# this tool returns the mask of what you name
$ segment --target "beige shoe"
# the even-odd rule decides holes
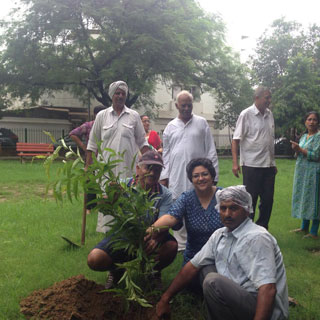
[[[290,306],[294,307],[298,305],[298,304],[297,300],[293,299],[295,298],[289,297],[288,296],[289,306]]]
[[[290,232],[295,233],[303,233],[307,234],[308,232],[309,231],[300,228],[299,229],[295,229],[290,231]]]
[[[319,239],[319,237],[314,235],[310,233],[309,233],[304,236],[302,237],[305,238],[311,238],[317,240]]]

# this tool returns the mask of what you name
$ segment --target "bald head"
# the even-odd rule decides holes
[[[186,123],[192,118],[193,102],[193,97],[191,93],[185,90],[182,90],[177,96],[176,108],[178,109],[179,113],[178,118],[184,122],[185,123]]]

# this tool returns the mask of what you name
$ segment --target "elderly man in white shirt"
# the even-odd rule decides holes
[[[200,157],[211,159],[216,172],[215,183],[218,181],[219,175],[218,159],[214,142],[209,126],[205,118],[196,115],[192,113],[193,107],[193,95],[184,89],[177,96],[176,107],[179,113],[177,117],[168,123],[163,134],[163,157],[165,167],[160,178],[162,183],[167,186],[172,193],[173,200],[175,200],[184,192],[192,188],[192,185],[187,176],[186,167],[190,160]],[[174,235],[178,242],[180,252],[185,249],[187,237],[187,233],[184,226],[178,231],[174,231]]]
[[[248,217],[252,209],[252,200],[250,194],[246,191],[244,186],[234,186],[217,191],[216,197],[217,201],[217,209],[220,213],[221,220],[225,227],[216,230],[203,247],[184,267],[175,278],[170,286],[162,296],[156,308],[157,316],[160,317],[171,312],[169,302],[175,294],[187,285],[199,272],[202,283],[204,299],[209,319],[221,320],[256,319],[264,319],[279,320],[288,318],[288,293],[285,268],[283,262],[283,258],[276,240],[266,229],[253,223]]]
[[[258,87],[255,91],[255,101],[253,105],[241,112],[237,121],[232,143],[232,149],[233,165],[232,170],[234,175],[238,178],[241,171],[240,167],[242,165],[243,183],[252,197],[254,211],[256,206],[258,197],[260,197],[259,216],[256,223],[268,229],[268,225],[272,211],[274,190],[275,178],[277,171],[275,164],[274,153],[274,120],[272,112],[268,108],[271,102],[271,93],[269,89],[265,87]],[[240,165],[238,160],[238,152],[240,144]],[[254,221],[254,212],[251,216]]]
[[[124,179],[133,176],[134,171],[130,168],[135,168],[132,163],[139,150],[143,153],[149,150],[148,144],[145,139],[145,132],[139,114],[135,111],[125,106],[125,103],[128,92],[128,85],[123,81],[119,81],[112,83],[109,87],[109,95],[112,100],[112,106],[98,113],[91,131],[87,147],[86,167],[92,163],[92,152],[97,152],[97,142],[102,141],[101,149],[104,150],[102,156],[97,159],[102,162],[106,161],[110,154],[105,148],[109,148],[121,153],[125,150],[123,162],[119,163],[114,169],[114,173]],[[97,232],[105,232],[109,229],[104,225],[112,218],[99,213],[98,217]]]

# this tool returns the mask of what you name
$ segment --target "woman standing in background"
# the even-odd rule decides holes
[[[292,148],[297,154],[297,159],[294,178],[292,201],[292,216],[303,220],[300,228],[292,231],[302,233],[306,233],[305,237],[310,237],[314,239],[318,239],[318,234],[320,214],[320,160],[320,143],[319,120],[319,113],[312,111],[307,113],[304,120],[307,131],[300,139],[299,144],[291,140]],[[312,220],[312,225],[309,232],[309,228],[310,220]]]
[[[146,134],[145,136],[148,143],[156,150],[161,153],[162,153],[161,140],[157,132],[152,130],[150,130],[150,120],[148,116],[147,115],[143,115],[140,117],[144,127]]]

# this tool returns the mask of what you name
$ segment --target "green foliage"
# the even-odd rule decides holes
[[[224,80],[219,83],[219,87],[214,91],[217,98],[218,105],[214,115],[217,127],[220,129],[227,127],[230,129],[234,129],[240,112],[252,104],[253,90],[249,78],[249,71],[247,67],[241,64],[235,56],[234,58],[225,63],[225,68],[223,75]]]
[[[256,49],[256,53],[252,60],[252,64],[253,76],[257,83],[261,83],[268,87],[273,91],[279,88],[282,84],[279,78],[280,77],[286,74],[286,70],[289,59],[297,55],[302,50],[304,37],[303,36],[300,24],[294,21],[287,21],[283,18],[274,21],[269,30],[268,28],[258,40]]]
[[[130,91],[127,101],[127,106],[155,105],[152,97],[158,80],[167,83],[201,85],[208,69],[214,78],[209,81],[212,88],[218,87],[225,62],[230,60],[224,41],[224,25],[218,16],[205,14],[195,0],[126,0],[122,1],[104,0],[21,0],[22,4],[27,4],[27,9],[20,18],[8,24],[1,38],[3,49],[0,54],[0,92],[4,100],[8,95],[14,98],[28,98],[32,105],[45,93],[52,93],[56,91],[67,91],[83,101],[87,101],[89,95],[104,105],[109,106],[111,102],[104,87],[112,82],[121,79],[128,83]]]
[[[129,257],[133,258],[131,261],[117,264],[117,267],[126,271],[120,281],[125,283],[125,288],[113,290],[125,298],[127,302],[132,301],[137,302],[143,306],[150,306],[144,298],[144,292],[135,282],[135,276],[140,275],[146,277],[152,273],[155,262],[153,255],[147,255],[144,249],[145,244],[144,239],[146,233],[146,229],[152,224],[155,211],[154,204],[155,198],[150,199],[149,194],[149,190],[142,189],[138,183],[135,187],[128,186],[126,182],[120,180],[120,174],[115,176],[114,171],[115,167],[123,160],[124,153],[117,153],[111,149],[106,149],[109,153],[109,159],[105,162],[99,162],[93,153],[93,163],[84,170],[82,157],[69,149],[62,143],[63,147],[69,150],[69,155],[63,162],[63,167],[57,171],[57,178],[50,182],[52,188],[54,197],[58,202],[62,202],[66,199],[71,202],[79,197],[80,192],[93,193],[97,195],[96,205],[95,210],[114,218],[106,224],[110,229],[105,236],[111,236],[113,241],[112,246],[113,250],[117,250],[126,251]],[[47,173],[57,156],[56,152],[45,160],[44,165]],[[99,155],[102,155],[101,144],[98,144]]]
[[[273,96],[274,104],[275,102],[274,114],[277,121],[277,125],[281,128],[282,132],[290,132],[290,128],[295,128],[300,135],[305,130],[305,127],[303,119],[305,114],[310,111],[314,110],[319,112],[320,108],[319,104],[320,100],[319,86],[320,82],[319,75],[314,70],[314,66],[313,59],[306,57],[299,53],[297,56],[289,60],[285,76],[280,77],[282,84],[281,89],[276,90]],[[294,134],[291,138],[295,138]]]
[[[304,129],[303,118],[305,113],[313,110],[320,111],[320,97],[319,93],[320,77],[320,29],[317,25],[310,26],[307,32],[303,30],[300,24],[294,21],[287,21],[283,18],[274,21],[270,29],[266,31],[258,40],[255,57],[253,57],[252,62],[253,76],[256,82],[268,86],[272,91],[273,97],[272,102],[276,125],[278,135],[285,135],[294,140]]]

